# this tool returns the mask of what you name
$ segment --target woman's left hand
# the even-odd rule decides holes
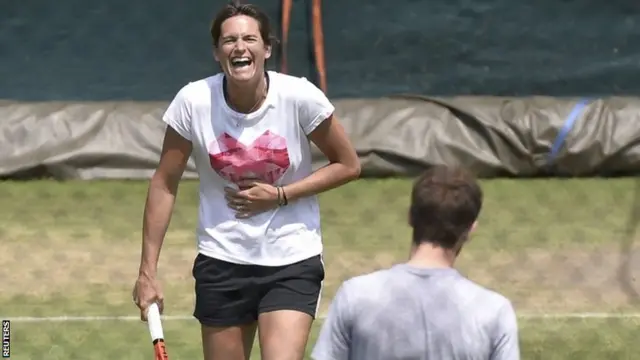
[[[277,188],[269,184],[252,181],[247,183],[239,184],[240,189],[236,189],[229,187],[225,187],[225,198],[229,207],[236,211],[236,218],[248,218],[255,215],[279,207],[278,191]]]

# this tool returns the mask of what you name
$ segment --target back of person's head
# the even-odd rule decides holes
[[[414,183],[411,196],[410,215],[410,224],[413,229],[413,244],[416,246],[426,243],[449,250],[458,248],[463,244],[476,221],[482,207],[483,193],[476,179],[473,175],[461,168],[437,165],[431,168],[420,176]]]

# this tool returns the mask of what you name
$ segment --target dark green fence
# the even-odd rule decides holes
[[[640,74],[637,69],[640,58],[640,6],[633,1],[611,0],[588,0],[574,1],[542,0],[525,2],[504,0],[366,0],[325,0],[323,8],[329,93],[330,97],[373,97],[403,92],[438,95],[465,94],[521,95],[542,94],[557,96],[568,95],[640,94]],[[218,70],[211,57],[208,25],[213,14],[224,1],[115,0],[105,1],[65,0],[58,1],[23,0],[0,2],[0,98],[28,100],[147,99],[162,100],[171,98],[183,83]],[[314,78],[310,34],[310,0],[296,0],[292,17],[289,57],[291,73]],[[255,0],[270,13],[279,30],[280,0]]]

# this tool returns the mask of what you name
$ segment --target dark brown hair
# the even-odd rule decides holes
[[[420,176],[414,183],[411,195],[410,216],[410,222],[413,229],[413,243],[417,245],[427,242],[446,249],[452,249],[460,245],[461,241],[465,240],[482,207],[483,193],[478,183],[473,175],[461,168],[438,165],[431,168]]]
[[[218,47],[219,40],[221,33],[221,26],[224,21],[232,17],[242,15],[248,16],[256,20],[259,25],[260,34],[266,46],[270,46],[275,45],[278,41],[276,37],[272,35],[272,31],[269,18],[258,6],[251,4],[241,4],[240,1],[235,0],[224,6],[217,14],[214,19],[210,28],[210,32],[214,46]]]

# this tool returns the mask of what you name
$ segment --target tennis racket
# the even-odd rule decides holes
[[[147,318],[148,326],[154,348],[155,360],[169,360],[166,350],[163,331],[159,309],[158,305],[156,303],[152,303],[149,307],[147,311]]]

